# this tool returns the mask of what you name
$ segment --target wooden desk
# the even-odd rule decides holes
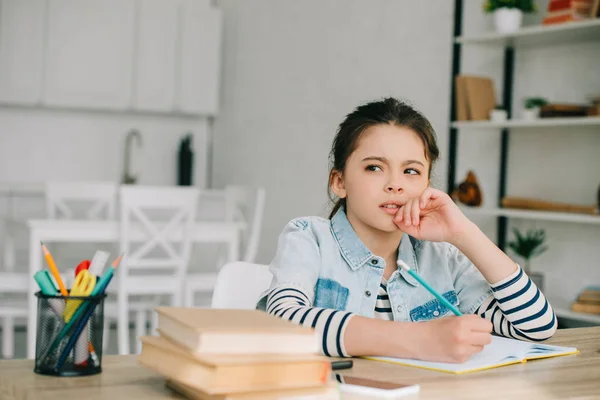
[[[600,327],[559,330],[548,343],[578,347],[580,354],[535,361],[462,375],[454,375],[356,358],[353,370],[343,371],[350,375],[390,380],[395,382],[416,383],[421,385],[421,399],[545,399],[576,397],[580,399],[600,398]],[[164,379],[156,374],[137,365],[137,356],[106,356],[103,360],[103,372],[96,376],[77,378],[54,378],[33,374],[33,362],[29,360],[0,361],[0,400],[39,400],[74,400],[159,399],[180,398],[164,387]]]

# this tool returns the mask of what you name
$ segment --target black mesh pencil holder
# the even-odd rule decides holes
[[[37,313],[36,351],[34,372],[45,375],[64,376],[80,376],[96,374],[101,372],[101,368],[104,316],[104,300],[107,294],[85,297],[77,297],[51,296],[37,292],[38,304]]]

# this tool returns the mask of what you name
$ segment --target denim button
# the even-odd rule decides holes
[[[368,297],[372,296],[371,295],[371,293],[368,289],[366,292],[365,290],[365,295]]]
[[[373,265],[377,265],[378,264],[378,260],[376,259],[374,259],[371,261]]]

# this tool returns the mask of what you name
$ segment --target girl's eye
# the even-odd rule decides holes
[[[412,175],[418,175],[421,173],[417,170],[412,168],[409,168],[404,171],[404,172],[409,174]]]
[[[377,165],[368,165],[366,168],[367,171],[382,171],[381,167]]]

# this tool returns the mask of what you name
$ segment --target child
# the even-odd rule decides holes
[[[278,250],[269,268],[274,276],[271,286],[259,303],[259,307],[276,316],[315,328],[322,337],[322,352],[329,356],[388,356],[446,362],[463,362],[491,341],[491,332],[516,339],[539,341],[552,337],[558,324],[548,301],[520,267],[491,242],[460,210],[446,193],[429,187],[431,170],[439,154],[433,129],[426,118],[408,105],[391,98],[358,106],[340,125],[332,146],[329,186],[338,199],[328,220],[318,217],[297,218],[288,223],[280,236]],[[397,266],[397,259],[405,262],[465,315],[456,317],[410,275]]]

